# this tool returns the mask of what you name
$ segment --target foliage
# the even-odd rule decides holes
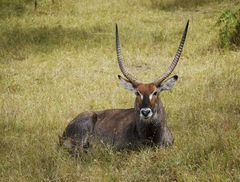
[[[229,10],[225,10],[219,18],[217,23],[220,27],[219,40],[220,38],[220,46],[226,48],[235,47],[239,47],[240,45],[240,9],[236,11]]]

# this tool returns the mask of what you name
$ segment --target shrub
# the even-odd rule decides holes
[[[240,9],[236,10],[238,11],[226,10],[221,14],[221,15],[218,20],[217,25],[220,26],[219,39],[220,43],[220,47],[225,48],[233,48],[240,47]]]

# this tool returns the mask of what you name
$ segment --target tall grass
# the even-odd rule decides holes
[[[236,181],[240,180],[240,155],[239,151],[240,141],[240,104],[239,83],[240,75],[239,62],[240,52],[227,49],[219,49],[219,30],[215,25],[224,10],[235,8],[236,4],[231,1],[207,3],[196,11],[179,8],[169,11],[153,8],[141,1],[100,1],[92,0],[88,1],[64,0],[58,1],[54,4],[50,1],[39,0],[39,6],[35,12],[33,2],[21,1],[8,2],[7,10],[1,0],[0,39],[0,107],[0,181]],[[122,89],[118,82],[117,76],[120,72],[116,61],[114,28],[116,21],[119,25],[123,55],[129,70],[143,81],[150,81],[161,74],[168,66],[174,55],[187,19],[190,19],[189,32],[182,57],[174,73],[179,75],[178,83],[172,92],[165,92],[161,96],[166,108],[168,124],[172,131],[175,138],[175,143],[173,147],[167,149],[155,148],[146,148],[139,151],[127,151],[119,152],[115,151],[108,146],[101,146],[95,145],[86,153],[77,158],[73,158],[64,150],[58,147],[58,135],[62,133],[69,121],[79,113],[86,110],[99,110],[111,108],[127,108],[133,106],[134,96]],[[24,11],[17,16],[15,5],[20,3]]]

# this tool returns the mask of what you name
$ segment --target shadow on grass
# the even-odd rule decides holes
[[[158,9],[170,11],[173,10],[180,8],[185,9],[192,9],[197,7],[200,6],[211,3],[212,2],[221,2],[221,0],[151,0],[151,7],[154,9]]]
[[[79,29],[77,28],[66,28],[61,26],[51,27],[43,26],[45,27],[31,28],[20,28],[16,26],[12,29],[4,32],[0,35],[0,48],[1,46],[0,55],[0,60],[5,59],[0,62],[7,62],[10,60],[22,60],[26,58],[30,54],[33,52],[41,52],[48,53],[56,49],[65,47],[66,48],[74,48],[85,47],[83,48],[99,47],[99,45],[105,45],[109,43],[112,39],[111,33],[107,33],[103,27],[97,25],[92,27]]]
[[[19,16],[23,15],[26,11],[27,8],[25,7],[32,4],[33,7],[34,1],[32,0],[20,0],[14,1],[4,0],[0,0],[0,18],[5,18],[13,16]]]

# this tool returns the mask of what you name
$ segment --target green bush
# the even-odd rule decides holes
[[[240,47],[240,9],[236,10],[238,11],[227,10],[223,12],[219,18],[217,23],[220,27],[219,37],[220,43],[220,47],[225,48],[233,48]]]

